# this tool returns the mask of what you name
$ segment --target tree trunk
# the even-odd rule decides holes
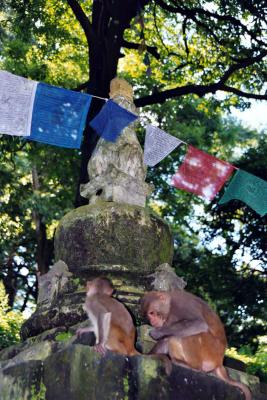
[[[36,238],[37,242],[36,259],[38,270],[41,274],[45,274],[49,270],[49,266],[52,260],[53,248],[52,241],[47,239],[46,226],[42,220],[42,216],[37,210],[33,210],[32,213],[33,220],[35,224]],[[33,165],[32,170],[32,183],[33,191],[36,191],[40,189],[40,185],[39,180],[37,169],[35,165]]]

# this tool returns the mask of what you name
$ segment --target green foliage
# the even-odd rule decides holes
[[[258,9],[249,7],[244,2],[238,1],[204,1],[184,1],[181,5],[174,1],[161,7],[150,1],[142,14],[144,28],[134,20],[129,28],[125,33],[125,37],[128,41],[141,43],[137,50],[124,49],[125,56],[120,61],[119,70],[134,80],[142,80],[140,86],[144,95],[188,85],[208,85],[219,81],[235,64],[254,56],[265,47],[262,41],[264,29],[263,25],[264,15],[260,23],[260,1]],[[229,74],[225,85],[249,92],[260,93],[264,85],[266,66],[261,60],[253,65],[246,65],[246,68],[236,68],[234,72]],[[249,106],[249,102],[230,93],[221,102],[225,107],[236,106],[244,108]],[[254,18],[249,14],[256,12],[257,16],[249,30],[245,27],[248,21]],[[157,49],[158,57],[151,53],[150,48]],[[250,44],[248,38],[251,34],[252,40]],[[254,39],[258,34],[258,42]],[[148,90],[151,83],[152,90]]]
[[[16,296],[16,304],[23,310],[26,306],[25,301],[36,299],[36,269],[38,232],[34,216],[38,215],[41,222],[45,228],[44,249],[43,257],[47,254],[53,254],[49,249],[52,245],[54,231],[60,218],[68,211],[73,208],[73,204],[78,176],[79,168],[78,151],[47,146],[31,143],[22,142],[19,138],[12,138],[3,135],[0,139],[1,156],[0,193],[0,277],[4,282],[9,295],[10,305],[12,306]],[[33,188],[33,170],[37,171],[39,182],[38,190]],[[9,282],[13,278],[13,283],[10,288]],[[49,263],[53,262],[50,257]]]
[[[252,358],[252,361],[249,362],[247,370],[250,374],[259,376],[259,378],[267,383],[267,347],[266,343],[261,345],[260,344],[259,348]]]
[[[107,59],[111,50],[107,45],[110,39],[109,32],[113,35],[114,31],[109,31],[111,20],[116,20],[118,31],[125,28],[124,39],[138,45],[133,48],[125,46],[119,59],[119,73],[127,74],[129,78],[138,82],[143,89],[143,94],[148,94],[150,84],[157,90],[166,90],[185,85],[208,85],[217,83],[234,65],[234,69],[224,82],[226,87],[246,92],[260,93],[265,83],[266,66],[261,57],[256,63],[249,62],[264,51],[264,9],[263,0],[252,6],[242,1],[197,1],[185,0],[182,5],[165,3],[160,5],[152,1],[141,1],[134,7],[140,11],[138,18],[133,18],[130,25],[124,23],[121,8],[126,6],[123,0],[114,2],[112,9],[107,5],[103,5],[96,31],[89,40],[98,41],[99,55],[97,59],[98,65],[88,66],[88,47],[86,37],[83,30],[66,1],[60,0],[17,1],[8,0],[1,6],[0,19],[1,25],[0,38],[1,62],[6,69],[21,75],[68,87],[75,87],[79,83],[88,80],[88,68],[102,68],[101,63],[108,64]],[[248,107],[249,102],[240,99],[238,95],[231,93],[222,101],[226,106]],[[89,23],[93,22],[92,9],[92,0],[79,2]]]
[[[19,333],[20,328],[23,322],[23,318],[21,313],[14,311],[10,311],[8,305],[8,299],[3,284],[0,280],[0,350],[13,344],[14,344],[20,340]]]
[[[262,381],[267,382],[267,340],[266,336],[259,338],[260,342],[259,346],[255,354],[250,346],[244,346],[237,350],[235,348],[231,348],[227,350],[226,354],[230,356],[239,360],[243,361],[247,367],[245,371],[253,375],[257,375]]]
[[[2,39],[2,47],[0,64],[9,71],[17,74],[60,86],[71,87],[75,86],[87,77],[88,66],[88,62],[86,41],[79,23],[73,19],[73,15],[68,5],[64,1],[46,0],[23,2],[8,0],[0,13],[0,20],[5,28],[5,34]],[[91,6],[90,4],[84,8],[90,10]]]

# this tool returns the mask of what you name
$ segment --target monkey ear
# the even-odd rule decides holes
[[[91,283],[92,282],[88,281],[86,283],[86,291],[88,292],[91,288]]]

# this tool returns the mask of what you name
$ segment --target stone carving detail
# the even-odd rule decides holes
[[[145,183],[146,171],[146,167],[143,162],[143,152],[135,132],[135,124],[133,123],[125,128],[115,143],[110,142],[100,139],[92,156],[88,164],[88,172],[90,181],[80,187],[81,196],[89,199],[89,203],[93,204],[99,199],[121,203],[125,203],[145,207],[146,197],[152,192],[152,186]],[[116,78],[111,81],[110,90],[110,97],[116,102],[133,113],[137,113],[133,100],[133,96],[132,87],[123,79]]]
[[[183,290],[187,283],[183,278],[177,276],[174,269],[167,263],[165,263],[160,265],[156,268],[154,273],[147,276],[154,278],[151,284],[154,290],[161,291],[168,291],[174,289],[178,289]]]
[[[37,305],[39,306],[45,304],[51,304],[56,298],[59,292],[63,292],[69,279],[73,274],[69,270],[67,264],[60,260],[44,275],[38,275],[38,294]]]

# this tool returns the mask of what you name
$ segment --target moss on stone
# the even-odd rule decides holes
[[[176,399],[199,400],[240,400],[244,397],[239,390],[215,377],[179,366],[174,366],[171,374],[167,376],[160,361],[144,356],[125,357],[109,352],[103,357],[93,351],[87,346],[76,344],[69,344],[62,347],[57,345],[54,352],[43,361],[26,360],[0,370],[0,394],[1,400],[35,400],[54,399],[85,400],[123,400],[134,399],[145,400],[149,399],[162,400]]]
[[[151,209],[133,205],[112,202],[108,202],[99,200],[96,204],[91,204],[82,206],[72,210],[65,215],[61,220],[58,226],[59,229],[62,226],[66,227],[70,224],[72,226],[73,220],[77,219],[79,220],[85,218],[90,214],[91,216],[96,218],[100,215],[107,216],[109,215],[110,211],[123,212],[123,214],[127,214],[135,216],[137,212],[150,218],[151,216],[159,220],[163,223],[167,225],[167,223],[153,211]]]
[[[148,385],[151,380],[156,378],[158,374],[158,363],[157,361],[150,358],[141,357],[140,367],[141,371],[140,370],[140,375],[143,384]]]
[[[129,382],[129,378],[128,376],[124,376],[123,379],[123,386],[125,394],[124,399],[124,400],[128,400],[129,396],[128,398],[129,386],[130,388]]]
[[[81,281],[79,277],[75,277],[72,281],[76,287],[79,287],[81,285]]]
[[[56,335],[55,340],[59,342],[65,342],[72,338],[73,334],[70,332],[63,332]]]
[[[39,392],[42,378],[43,366],[41,361],[37,360],[29,360],[25,359],[25,361],[21,361],[9,366],[5,366],[0,373],[0,396],[1,400],[31,400],[35,398],[31,396],[32,392],[34,395]],[[40,400],[41,400],[45,399],[45,397],[41,397]],[[40,399],[37,396],[36,399]],[[44,391],[42,388],[42,392]]]
[[[37,387],[33,385],[31,387],[31,395],[30,400],[46,400],[46,388],[42,381],[41,380],[40,386],[39,388],[35,388]]]
[[[127,270],[131,273],[150,273],[155,267],[164,262],[172,263],[173,245],[172,236],[169,225],[161,219],[142,207],[109,202],[100,202],[93,205],[83,206],[68,213],[61,221],[56,231],[55,244],[56,259],[61,259],[66,262],[72,272],[77,272],[81,268],[104,264],[108,265],[116,270],[118,266]]]

